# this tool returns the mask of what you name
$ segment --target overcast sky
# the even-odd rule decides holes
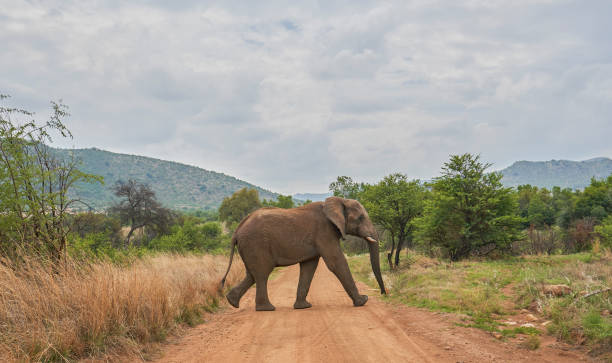
[[[72,115],[66,122],[75,138],[58,146],[83,148],[90,147],[173,160],[228,174],[280,193],[324,192],[337,175],[348,175],[359,181],[374,182],[391,172],[402,172],[415,179],[435,177],[450,154],[473,152],[500,169],[517,160],[581,159],[612,155],[612,1],[485,0],[445,1],[128,1],[32,1],[0,0],[0,93],[12,95],[10,103],[34,111],[44,120],[50,100],[64,99]]]

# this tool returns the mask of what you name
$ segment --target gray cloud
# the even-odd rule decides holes
[[[366,1],[275,1],[265,2],[225,1],[167,1],[105,2],[75,1],[19,2],[0,0],[0,41],[4,46],[0,64],[0,92],[13,95],[11,101],[46,116],[49,100],[62,98],[70,107],[72,116],[67,122],[76,137],[62,146],[96,147],[175,160],[230,174],[282,193],[324,191],[336,175],[352,175],[355,179],[373,182],[397,170],[419,179],[435,176],[450,153],[477,152],[500,169],[519,159],[583,158],[612,155],[609,137],[612,132],[612,44],[607,39],[611,29],[608,19],[612,6],[608,1],[532,0],[504,1],[489,0],[384,2]]]

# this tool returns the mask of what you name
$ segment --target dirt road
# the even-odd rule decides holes
[[[335,277],[321,262],[314,278],[308,298],[314,307],[304,310],[294,310],[293,306],[299,272],[299,266],[292,266],[285,269],[269,285],[270,298],[277,310],[272,312],[255,312],[254,307],[254,287],[243,298],[239,309],[228,308],[223,312],[212,315],[209,321],[193,329],[185,336],[165,349],[159,362],[401,362],[570,362],[589,361],[584,355],[564,347],[551,338],[542,338],[541,348],[536,351],[521,348],[518,341],[501,342],[482,330],[455,326],[457,316],[450,314],[439,314],[419,309],[393,305],[382,302],[377,298],[379,293],[360,283],[360,292],[370,295],[368,303],[362,307],[355,308]]]

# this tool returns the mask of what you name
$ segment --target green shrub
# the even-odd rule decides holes
[[[600,242],[602,246],[608,248],[612,249],[612,215],[611,215],[604,219],[601,225],[595,227],[595,231],[600,237]]]
[[[591,340],[607,342],[612,348],[612,322],[608,319],[602,317],[599,311],[592,310],[583,317],[583,325],[585,336]]]
[[[186,220],[183,226],[174,225],[170,234],[157,237],[149,242],[148,248],[159,251],[186,252],[190,251],[201,252],[209,252],[218,253],[224,251],[228,247],[230,237],[222,234],[222,229],[220,223],[211,221],[201,224],[193,220]]]

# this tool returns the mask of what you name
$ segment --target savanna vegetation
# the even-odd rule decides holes
[[[108,188],[115,197],[115,204],[104,211],[94,211],[91,205],[75,196],[74,188],[87,184],[104,184],[104,178],[81,171],[79,159],[62,157],[47,145],[56,137],[72,137],[62,120],[68,116],[67,107],[60,103],[52,103],[51,118],[45,122],[36,121],[33,113],[16,108],[0,107],[0,361],[68,361],[103,355],[107,357],[128,353],[144,356],[168,335],[180,331],[181,326],[197,324],[206,313],[217,309],[220,295],[218,285],[227,263],[226,252],[230,236],[224,233],[216,211],[176,212],[164,207],[148,184],[136,180],[116,181]],[[230,275],[230,285],[241,271],[235,268]]]
[[[228,264],[224,256],[161,254],[133,258],[120,264],[108,259],[94,260],[83,260],[67,257],[60,269],[56,269],[51,261],[35,256],[24,256],[19,263],[5,259],[0,260],[0,361],[70,361],[85,357],[104,356],[108,359],[126,354],[145,358],[155,352],[155,344],[165,340],[167,336],[180,331],[182,326],[200,323],[206,313],[215,311],[219,305],[218,283]],[[231,283],[235,283],[241,276],[240,269],[233,269],[229,277]]]
[[[562,189],[556,186],[550,190],[529,185],[523,185],[516,188],[505,187],[501,182],[501,174],[487,171],[491,164],[483,163],[478,155],[465,154],[451,156],[441,169],[441,175],[428,182],[409,180],[404,174],[391,174],[375,184],[357,183],[351,177],[341,176],[329,186],[334,195],[359,199],[368,210],[371,218],[378,225],[383,242],[389,251],[395,251],[394,267],[398,266],[400,261],[397,251],[406,246],[428,256],[458,261],[470,257],[496,257],[527,254],[565,254],[589,251],[596,245],[603,249],[611,249],[612,195],[612,175],[604,180],[593,179],[584,190]],[[357,253],[361,251],[359,246],[349,246],[346,252]]]
[[[538,334],[549,333],[568,343],[587,345],[594,354],[610,358],[612,353],[612,303],[610,291],[612,271],[612,241],[610,237],[612,214],[612,175],[604,180],[594,180],[583,190],[572,190],[555,187],[550,190],[527,185],[511,188],[503,187],[500,174],[486,171],[491,165],[482,162],[477,154],[454,155],[443,165],[440,176],[427,183],[409,179],[403,174],[392,174],[375,184],[356,183],[350,177],[342,176],[329,186],[334,195],[356,198],[362,202],[379,228],[382,241],[388,251],[387,282],[391,292],[386,298],[392,301],[435,310],[464,314],[463,325],[484,329],[503,339],[521,334],[527,336],[525,343],[530,350],[539,347]],[[351,259],[351,267],[360,279],[374,285],[365,256],[357,255]],[[345,248],[349,254],[360,254],[364,247],[361,241],[345,241]],[[508,325],[504,321],[521,319],[521,312],[532,317],[527,324]],[[404,246],[408,247],[400,264],[400,252]]]
[[[48,146],[55,137],[72,137],[62,121],[68,114],[66,106],[53,102],[50,120],[39,123],[31,112],[0,106],[0,360],[55,361],[125,353],[148,354],[150,348],[185,324],[192,325],[218,306],[220,292],[217,287],[223,272],[232,232],[247,214],[261,207],[293,208],[308,203],[281,195],[260,195],[256,189],[244,187],[222,200],[218,209],[180,211],[169,209],[145,179],[114,180],[109,173],[103,177],[82,171],[78,157],[61,157]],[[386,277],[390,292],[389,300],[432,309],[465,314],[464,325],[478,327],[508,337],[521,333],[536,337],[544,330],[567,342],[588,344],[593,350],[606,355],[612,345],[610,281],[612,258],[612,179],[593,180],[584,190],[546,189],[528,185],[510,188],[504,186],[498,173],[489,172],[489,166],[475,154],[453,155],[442,167],[440,175],[427,183],[396,172],[373,184],[359,183],[344,175],[329,185],[334,195],[360,200],[378,229],[380,243],[386,250]],[[347,255],[358,255],[351,259],[352,270],[364,281],[371,282],[369,267],[360,253],[367,251],[364,240],[349,237],[341,242]],[[110,207],[100,211],[73,191],[86,185],[101,187],[114,198]],[[545,329],[507,326],[502,322],[524,308],[550,321]],[[546,292],[545,285],[566,285],[568,290],[558,295]],[[241,272],[233,268],[229,284]],[[537,345],[537,338],[530,338],[532,348]]]
[[[392,270],[388,266],[384,266],[385,283],[390,293],[383,298],[390,302],[457,314],[460,319],[457,325],[483,329],[490,332],[496,338],[506,340],[516,337],[518,342],[530,349],[538,349],[541,335],[550,334],[562,342],[576,345],[585,345],[591,353],[605,360],[612,358],[612,322],[609,317],[612,305],[608,288],[612,282],[612,253],[608,250],[561,255],[526,255],[492,259],[470,258],[456,262],[427,256],[409,249],[403,258],[408,262]],[[375,288],[376,283],[371,273],[366,255],[356,255],[349,258],[350,267],[357,278]]]

